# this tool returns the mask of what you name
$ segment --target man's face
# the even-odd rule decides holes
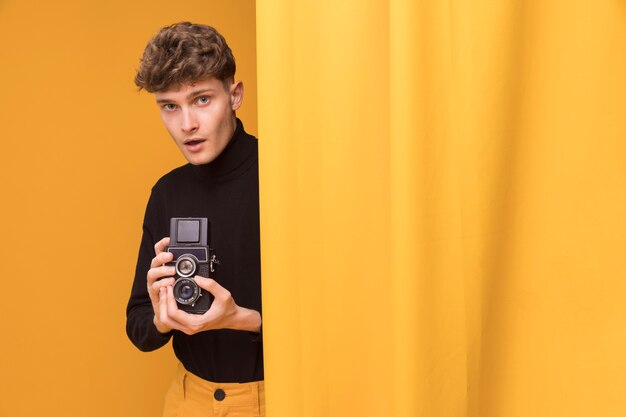
[[[197,165],[210,163],[221,153],[228,143],[232,136],[236,126],[235,111],[240,107],[243,93],[243,86],[241,82],[228,83],[227,88],[221,80],[211,77],[197,82],[184,84],[155,94],[157,103],[160,108],[161,117],[169,133],[187,160],[192,164]]]

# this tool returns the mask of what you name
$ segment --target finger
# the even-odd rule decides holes
[[[151,284],[151,289],[154,294],[158,294],[160,290],[160,288],[164,287],[171,286],[174,284],[175,280],[174,278],[164,278],[155,282]]]
[[[191,314],[179,309],[175,298],[173,292],[173,287],[166,287],[167,295],[167,303],[168,315],[182,326],[190,330],[196,323],[198,317],[195,317],[198,315]]]
[[[151,268],[147,274],[147,279],[148,285],[152,285],[156,281],[165,277],[170,277],[174,276],[175,272],[175,267],[171,266],[161,266],[159,267]]]
[[[159,320],[164,324],[174,329],[184,331],[184,326],[172,319],[168,311],[167,290],[165,287],[159,288]]]
[[[167,289],[166,287],[167,295],[167,301],[168,309],[170,309],[172,313],[173,312],[179,309],[178,308],[178,307],[175,299],[173,293],[173,287],[168,287]]]
[[[164,278],[153,283],[147,286],[149,296],[154,306],[157,307],[158,305],[160,288],[165,287],[169,285],[173,285],[175,281],[174,278]]]
[[[165,237],[162,239],[154,245],[155,252],[157,255],[165,250],[165,248],[169,245],[170,239],[169,237]]]
[[[162,323],[172,327],[174,327],[169,324],[170,320],[168,316],[167,305],[166,288],[160,288],[159,293],[159,319]]]
[[[151,268],[154,268],[162,265],[173,260],[173,254],[169,252],[161,252],[151,260]]]
[[[198,275],[194,277],[195,282],[202,288],[210,292],[216,299],[221,300],[225,300],[231,297],[231,293],[227,289],[223,287],[214,280],[215,279],[207,278]]]

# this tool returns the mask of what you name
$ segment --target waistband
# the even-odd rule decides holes
[[[210,398],[216,401],[214,404],[227,407],[234,406],[261,406],[264,402],[264,381],[256,381],[244,383],[221,383],[208,381],[186,370],[183,365],[179,363],[176,376],[182,383],[184,397],[197,397]]]

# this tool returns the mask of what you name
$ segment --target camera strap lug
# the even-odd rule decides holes
[[[221,262],[217,259],[215,254],[211,254],[210,259],[210,270],[211,272],[215,272],[214,264],[215,265],[219,265],[220,263]]]

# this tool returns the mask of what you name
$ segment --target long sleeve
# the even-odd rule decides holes
[[[155,219],[158,218],[156,196],[153,188],[145,213],[143,225],[143,231],[132,289],[126,312],[127,317],[126,332],[133,344],[143,351],[150,351],[160,348],[168,342],[172,333],[163,334],[158,331],[153,323],[154,313],[147,290],[147,273],[150,268],[150,264],[155,255],[154,244],[164,236],[156,237],[154,232],[157,232]]]

